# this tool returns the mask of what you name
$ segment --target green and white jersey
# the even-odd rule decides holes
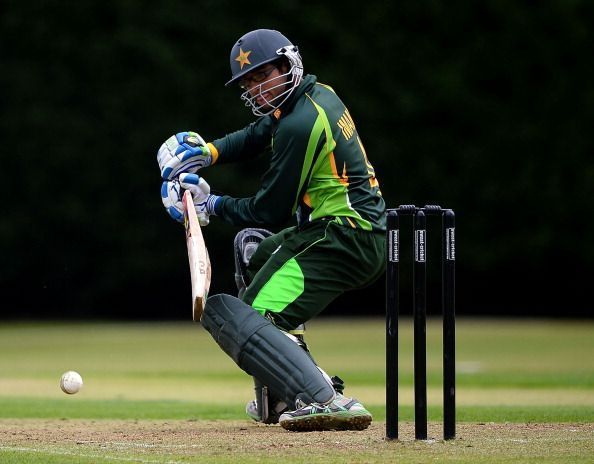
[[[307,75],[288,101],[272,115],[262,117],[243,129],[212,142],[218,154],[216,163],[223,163],[244,160],[266,151],[271,151],[270,166],[264,175],[261,188],[253,197],[243,198],[222,197],[217,206],[216,213],[228,222],[240,226],[261,225],[280,225],[295,214],[299,225],[322,218],[337,218],[344,226],[371,231],[385,231],[385,206],[373,168],[368,158],[349,111],[331,88],[318,82],[314,75]]]

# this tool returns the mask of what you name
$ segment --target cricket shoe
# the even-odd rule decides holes
[[[357,399],[345,397],[341,394],[337,394],[335,399],[328,404],[321,404],[313,403],[302,407],[294,411],[289,411],[282,414],[279,419],[280,425],[286,430],[299,432],[310,431],[343,430],[363,430],[367,428],[372,421],[372,416]]]

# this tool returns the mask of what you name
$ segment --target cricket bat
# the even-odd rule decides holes
[[[190,191],[186,190],[183,196],[185,230],[191,278],[192,302],[192,312],[194,321],[200,321],[208,295],[211,279],[211,266],[209,257],[193,201]]]

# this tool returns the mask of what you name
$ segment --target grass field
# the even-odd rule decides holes
[[[319,319],[308,324],[307,341],[318,363],[332,375],[337,374],[346,381],[346,394],[358,397],[374,415],[374,424],[365,432],[320,432],[300,434],[287,432],[276,426],[263,426],[247,420],[243,408],[252,395],[252,383],[215,344],[205,330],[195,323],[4,323],[0,324],[0,463],[98,463],[277,462],[337,463],[348,462],[551,462],[594,463],[594,321],[459,319],[457,327],[457,389],[458,439],[448,442],[441,441],[441,342],[439,321],[430,320],[428,329],[429,441],[417,442],[412,439],[412,321],[401,321],[400,441],[384,441],[385,414],[384,329],[382,319]],[[86,384],[77,395],[66,395],[57,387],[61,373],[69,369],[80,371]]]

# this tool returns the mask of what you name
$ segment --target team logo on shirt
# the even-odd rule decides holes
[[[240,46],[240,51],[238,56],[235,59],[235,61],[238,61],[240,65],[240,69],[243,69],[244,65],[249,64],[247,65],[251,64],[251,63],[248,58],[251,53],[251,51],[247,50],[249,51],[244,52]]]
[[[353,120],[347,108],[344,112],[340,118],[337,123],[341,129],[344,136],[346,140],[349,140],[351,136],[355,133],[356,128]]]

